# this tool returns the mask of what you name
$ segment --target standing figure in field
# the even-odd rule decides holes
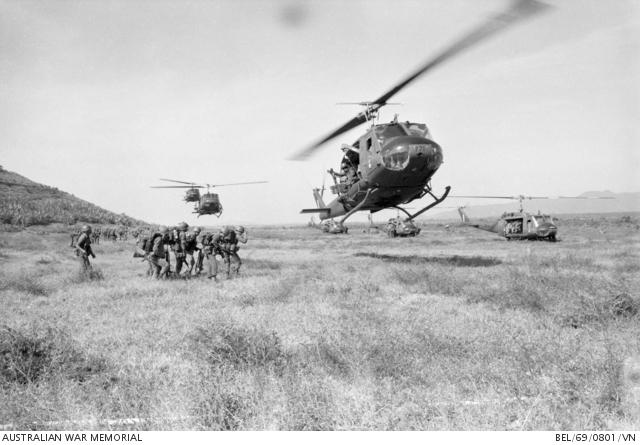
[[[84,225],[81,230],[81,233],[76,243],[75,244],[76,254],[79,260],[82,273],[89,273],[92,269],[92,267],[88,257],[90,256],[94,258],[96,257],[92,250],[91,245],[91,227],[88,225]]]
[[[197,273],[197,269],[198,253],[199,255],[198,244],[198,237],[202,229],[195,227],[191,232],[187,232],[185,236],[186,240],[186,249],[185,247],[186,262],[188,269],[186,276],[188,277],[190,276],[195,268]]]
[[[172,276],[173,274],[171,264],[171,253],[173,253],[175,244],[177,239],[177,226],[173,226],[167,229],[168,233],[165,237],[165,257],[168,265],[167,276]]]
[[[216,255],[220,255],[224,257],[221,248],[221,244],[223,236],[223,232],[221,231],[218,233],[208,233],[203,236],[203,252],[206,260],[207,278],[217,281],[218,263],[217,265]]]
[[[245,244],[247,243],[248,239],[248,234],[244,226],[237,226],[234,231],[235,231],[235,241],[232,247],[231,254],[231,260],[236,264],[235,268],[235,272],[236,276],[239,275],[239,271],[242,264],[241,258],[239,257],[238,252],[240,248],[238,244],[239,242]]]
[[[76,226],[72,228],[72,232],[70,234],[70,247],[75,247],[78,239],[81,233],[81,228],[80,228]]]
[[[198,275],[202,272],[205,255],[204,248],[205,250],[205,241],[208,234],[203,232],[198,232],[200,233],[196,237],[196,250],[194,254],[196,262],[195,269],[195,274]],[[199,231],[202,229],[198,228]]]
[[[147,276],[152,276],[154,268],[150,261],[148,257],[152,250],[152,239],[153,233],[138,233],[136,239],[136,243],[133,256],[135,258],[143,258],[142,262],[147,262],[148,267],[146,273]]]
[[[153,234],[150,240],[147,242],[146,247],[149,251],[147,255],[147,260],[149,261],[153,278],[159,279],[167,277],[169,269],[169,264],[165,247],[165,244],[168,244],[170,240],[169,230],[165,227],[160,227],[157,233]]]
[[[238,264],[239,258],[235,251],[237,247],[237,236],[233,226],[226,226],[221,232],[220,248],[226,268],[226,277],[231,279],[231,263],[233,259],[234,264]]]
[[[176,261],[175,272],[175,276],[179,278],[182,268],[182,266],[185,265],[188,271],[188,266],[186,258],[187,248],[187,234],[188,224],[185,222],[181,222],[177,227],[174,235],[175,239],[174,240],[173,249]]]
[[[93,229],[91,235],[91,240],[92,244],[99,244],[100,238],[100,231],[101,231],[100,227],[96,227],[98,228]]]

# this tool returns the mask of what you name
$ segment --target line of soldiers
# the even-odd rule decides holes
[[[92,243],[95,244],[99,244],[101,239],[103,240],[118,241],[126,241],[130,233],[129,228],[125,226],[121,226],[117,227],[95,227],[91,232],[89,236]],[[71,247],[73,247],[82,233],[82,230],[85,226],[80,227],[76,226],[70,235],[71,239]],[[137,237],[135,229],[134,230],[130,234]]]
[[[187,223],[183,222],[174,228],[160,227],[155,233],[138,235],[134,257],[141,257],[149,263],[147,274],[157,279],[172,277],[189,278],[193,276],[198,276],[205,270],[208,278],[217,281],[218,270],[217,255],[221,258],[225,265],[226,277],[230,278],[234,275],[238,275],[242,262],[238,254],[239,247],[237,243],[247,243],[248,237],[245,228],[241,226],[234,227],[226,226],[216,233],[210,232],[203,233],[197,226],[190,231]]]

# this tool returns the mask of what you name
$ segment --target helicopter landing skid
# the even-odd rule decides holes
[[[202,213],[195,211],[191,213],[197,214],[197,218],[204,215],[213,215],[217,217],[218,218],[221,216],[222,212],[214,213]]]
[[[367,201],[369,196],[370,196],[371,192],[377,190],[377,188],[373,189],[369,189],[360,203],[358,204],[352,209],[347,213],[345,215],[339,222],[340,225],[344,225],[343,224],[349,217],[362,208]]]
[[[406,210],[396,206],[396,208],[404,212],[409,217],[404,221],[410,221],[445,200],[449,193],[451,188],[450,186],[446,186],[444,192],[440,198],[436,197],[431,191],[426,192],[434,198],[434,202],[412,215],[407,212]]]

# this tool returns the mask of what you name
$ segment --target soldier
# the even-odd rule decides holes
[[[199,232],[201,233],[196,237],[196,250],[197,256],[196,261],[195,274],[198,275],[202,272],[205,255],[204,248],[205,241],[208,233]],[[202,230],[199,227],[198,230]]]
[[[186,267],[188,271],[189,268],[186,258],[187,252],[187,241],[186,232],[188,228],[188,224],[185,222],[181,222],[177,227],[174,235],[175,237],[173,247],[174,254],[176,259],[175,274],[178,278],[182,269],[183,263]]]
[[[240,248],[237,243],[240,242],[246,244],[248,240],[248,234],[243,226],[237,226],[234,231],[236,236],[235,237],[235,241],[232,245],[230,254],[230,258],[236,265],[235,270],[236,276],[239,275],[239,270],[242,264],[241,258],[239,257],[238,252]]]
[[[90,256],[94,258],[96,257],[92,250],[91,245],[91,241],[90,237],[91,233],[91,228],[88,224],[81,227],[81,233],[75,245],[76,254],[80,262],[81,270],[84,273],[89,273],[92,269],[90,262],[88,257]]]
[[[198,274],[197,263],[199,251],[198,246],[198,237],[202,229],[195,227],[192,232],[188,232],[185,236],[186,240],[186,247],[185,252],[188,269],[186,276],[190,276],[195,268]]]
[[[99,244],[98,237],[99,239],[99,228],[96,228],[92,230],[90,237],[92,244]]]
[[[226,276],[228,279],[231,278],[231,261],[233,257],[235,263],[239,258],[235,252],[235,250],[237,247],[237,237],[233,227],[231,226],[226,226],[221,232],[221,238],[219,243],[222,256],[226,266]]]
[[[218,234],[208,233],[203,236],[203,253],[207,261],[206,265],[207,269],[207,278],[217,281],[217,277],[218,267],[216,257],[219,253],[222,257],[221,244],[223,233],[223,229]]]
[[[149,262],[152,269],[152,276],[157,279],[166,278],[169,270],[169,264],[165,247],[170,241],[169,230],[165,227],[160,227],[157,233],[153,234],[146,246],[148,250],[147,259]]]
[[[149,276],[153,275],[153,266],[149,260],[148,256],[152,249],[152,238],[153,234],[144,233],[140,233],[137,237],[133,255],[134,258],[142,258],[143,263],[145,260],[148,264],[148,268],[145,275]]]
[[[172,275],[171,260],[171,252],[173,252],[177,237],[177,229],[176,225],[171,227],[167,228],[168,233],[165,237],[165,256],[168,266],[167,275],[170,276]]]
[[[70,247],[74,247],[76,246],[76,242],[82,232],[81,233],[81,228],[78,228],[77,226],[73,228],[71,233],[70,236]]]

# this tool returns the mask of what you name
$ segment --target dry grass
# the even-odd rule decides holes
[[[425,226],[419,238],[395,239],[351,229],[349,236],[324,236],[308,228],[257,228],[249,231],[252,239],[241,251],[244,262],[241,278],[214,283],[206,279],[155,281],[145,278],[146,265],[131,257],[132,244],[105,242],[96,247],[96,276],[81,278],[65,234],[2,233],[0,264],[0,400],[0,423],[33,429],[33,422],[141,417],[154,419],[133,428],[164,429],[406,430],[551,429],[569,430],[640,427],[623,408],[619,366],[629,356],[640,352],[639,238],[637,226],[596,218],[574,222],[581,230],[571,234],[572,220],[562,220],[562,243],[508,242],[468,228],[446,231],[439,225]]]

